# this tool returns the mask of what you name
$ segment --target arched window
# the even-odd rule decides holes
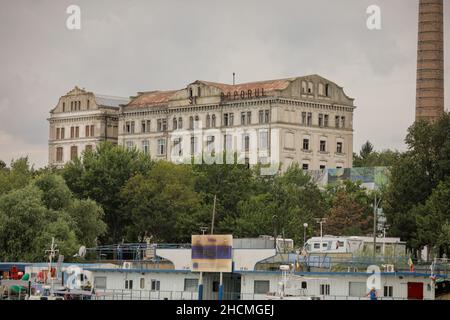
[[[211,120],[211,127],[215,128],[216,126],[216,118],[215,114],[213,114]]]
[[[173,130],[177,130],[178,126],[177,119],[175,118],[173,118]]]
[[[63,160],[63,149],[62,147],[58,147],[56,150],[56,161],[58,162],[62,162]]]
[[[183,125],[183,121],[182,117],[179,117],[178,122],[178,129],[182,129]]]
[[[202,96],[201,95],[201,89],[202,88],[198,87],[198,97]]]
[[[328,84],[326,84],[325,89],[325,95],[328,97],[332,96],[331,95],[331,86]]]
[[[190,116],[189,119],[189,129],[193,129],[194,127],[194,120],[193,116]]]
[[[195,116],[195,123],[194,124],[196,129],[199,128],[200,123],[199,122],[199,116]]]
[[[71,149],[71,159],[72,161],[76,159],[78,156],[78,150],[77,146],[72,146]]]
[[[209,114],[206,116],[206,128],[210,128],[211,122],[211,118]]]

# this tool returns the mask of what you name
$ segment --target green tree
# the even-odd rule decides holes
[[[408,129],[408,134],[405,140],[409,148],[391,168],[390,183],[386,191],[385,211],[391,228],[390,233],[407,241],[410,248],[419,249],[433,240],[428,234],[430,229],[421,230],[427,223],[429,211],[425,206],[428,199],[436,187],[450,175],[450,113],[445,113],[437,122],[433,123],[418,121]]]
[[[190,241],[190,235],[194,232],[198,232],[200,227],[203,223],[200,212],[201,197],[195,190],[195,178],[189,165],[177,165],[163,161],[157,161],[146,175],[139,174],[131,178],[122,189],[121,196],[124,205],[123,209],[131,215],[126,229],[128,241],[143,241],[147,237],[152,237],[153,241],[169,242]]]
[[[84,152],[83,161],[78,159],[66,165],[63,171],[63,176],[70,189],[81,199],[92,199],[102,206],[105,214],[104,219],[108,227],[108,231],[101,239],[103,243],[120,242],[125,234],[124,230],[130,218],[128,211],[122,209],[122,203],[120,197],[120,193],[122,188],[132,176],[139,174],[146,174],[151,168],[153,163],[148,156],[136,150],[128,150],[122,147],[106,142],[98,146],[96,152]]]
[[[44,252],[50,243],[52,237],[57,237],[60,254],[71,257],[78,244],[73,231],[74,224],[71,218],[63,212],[51,210],[47,209],[42,200],[42,191],[35,186],[31,184],[23,188],[14,190],[4,195],[0,196],[0,259],[4,261],[41,261],[44,257]]]
[[[21,188],[27,185],[30,181],[33,175],[34,170],[30,167],[29,162],[27,157],[23,157],[16,160],[12,162],[10,168],[3,167],[0,171],[0,195],[8,192],[15,189]]]

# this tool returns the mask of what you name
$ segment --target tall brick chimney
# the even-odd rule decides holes
[[[444,45],[443,0],[419,0],[419,18],[417,64],[416,106],[416,120],[424,120],[432,122],[439,118],[444,111]]]

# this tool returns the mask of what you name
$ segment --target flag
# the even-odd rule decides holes
[[[408,263],[410,270],[410,272],[414,272],[414,265],[412,260],[410,256],[408,262]]]

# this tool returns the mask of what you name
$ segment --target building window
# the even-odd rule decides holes
[[[335,116],[335,127],[338,128],[340,127],[340,116]]]
[[[184,279],[184,291],[187,292],[197,292],[198,290],[198,279]]]
[[[232,135],[227,134],[225,135],[224,136],[224,149],[225,151],[232,150]]]
[[[125,280],[125,289],[132,290],[133,288],[133,280]]]
[[[158,280],[152,279],[151,282],[151,291],[160,291],[160,281]]]
[[[309,170],[309,164],[305,163],[302,164],[302,169],[305,170]]]
[[[190,142],[191,146],[190,147],[191,155],[193,155],[197,154],[198,150],[198,138],[196,137],[191,137]]]
[[[74,127],[71,127],[70,130],[70,138],[74,138],[75,134],[75,130]]]
[[[324,116],[324,127],[328,127],[329,125],[329,116],[330,115],[326,114]]]
[[[63,107],[63,112],[67,111],[66,110],[65,102],[64,101],[62,105]]]
[[[270,110],[266,109],[267,110],[260,110],[258,114],[258,119],[260,124],[265,123],[269,123],[270,121]]]
[[[72,146],[71,149],[71,160],[74,161],[78,156],[78,147],[76,146]]]
[[[90,135],[90,126],[88,125],[86,126],[85,127],[85,137],[89,137]]]
[[[56,161],[58,162],[62,162],[63,160],[63,147],[57,147],[56,152]]]
[[[243,147],[245,152],[249,152],[250,150],[250,136],[248,134],[244,134],[243,137]]]
[[[301,122],[304,126],[306,123],[306,112],[302,112],[301,115]]]
[[[260,131],[259,136],[260,137],[259,142],[259,149],[262,150],[267,150],[268,148],[268,132],[266,131]]]
[[[128,151],[129,151],[133,150],[134,146],[134,142],[132,141],[127,141],[126,143],[126,147]]]
[[[314,86],[312,82],[309,82],[308,85],[308,93],[311,94],[312,94],[314,90]]]
[[[340,154],[344,153],[343,152],[343,143],[341,142],[337,142],[336,152]]]
[[[91,145],[86,145],[85,148],[86,153],[87,152],[91,152],[93,150],[93,146]]]
[[[193,116],[190,116],[189,119],[189,129],[194,129],[194,120]]]
[[[384,297],[393,297],[393,286],[384,286]]]
[[[344,128],[345,128],[345,116],[342,116],[341,119],[341,127]]]
[[[200,128],[200,123],[199,116],[195,116],[194,128],[196,129]]]
[[[330,284],[321,284],[320,287],[320,295],[330,295]]]
[[[211,118],[209,114],[207,114],[206,119],[206,128],[210,128],[211,124]]]
[[[319,151],[322,152],[326,152],[326,141],[324,140],[320,140],[320,147]]]
[[[319,169],[321,170],[325,170],[326,169],[326,165],[320,165]]]
[[[310,126],[312,125],[312,114],[313,113],[309,112],[307,114],[307,125]]]
[[[176,118],[173,118],[173,130],[177,130],[178,126],[178,123]]]
[[[323,114],[319,114],[318,117],[318,123],[319,127],[323,127]]]
[[[303,139],[303,150],[309,150],[309,139]]]
[[[302,93],[306,93],[307,91],[307,82],[306,81],[302,81]]]
[[[65,128],[61,128],[61,137],[59,138],[64,139],[65,139]]]
[[[207,149],[209,153],[213,153],[215,150],[214,144],[215,140],[215,136],[208,136],[207,139]]]
[[[214,113],[211,118],[211,125],[214,129],[216,126],[216,117]]]
[[[143,133],[147,131],[146,126],[146,122],[147,121],[143,120],[141,122],[141,132]]]
[[[178,129],[182,129],[183,125],[183,121],[182,117],[179,117],[178,122]]]
[[[149,155],[149,140],[143,140],[142,143],[142,150],[145,155]]]
[[[165,155],[166,153],[166,139],[162,138],[160,139],[158,139],[158,155]]]
[[[79,138],[79,131],[80,131],[78,126],[76,127],[75,128],[75,137],[78,138]]]
[[[167,119],[158,119],[157,122],[157,130],[158,132],[167,131]]]
[[[249,112],[248,110],[247,115],[247,124],[251,124],[251,115],[252,115],[250,110]]]
[[[56,128],[56,139],[59,140],[60,138],[60,128]]]
[[[270,281],[268,280],[254,280],[254,294],[265,294],[269,292],[270,290]]]
[[[90,101],[88,98],[87,103],[87,108],[89,111],[90,105]]]
[[[174,155],[178,156],[182,156],[182,138],[175,138],[174,141]]]
[[[328,84],[326,84],[325,89],[325,95],[328,97],[332,96],[331,95],[331,86]]]
[[[224,126],[233,126],[234,124],[234,114],[232,113],[225,113],[224,116]]]
[[[241,125],[245,125],[246,123],[246,112],[241,112]]]

